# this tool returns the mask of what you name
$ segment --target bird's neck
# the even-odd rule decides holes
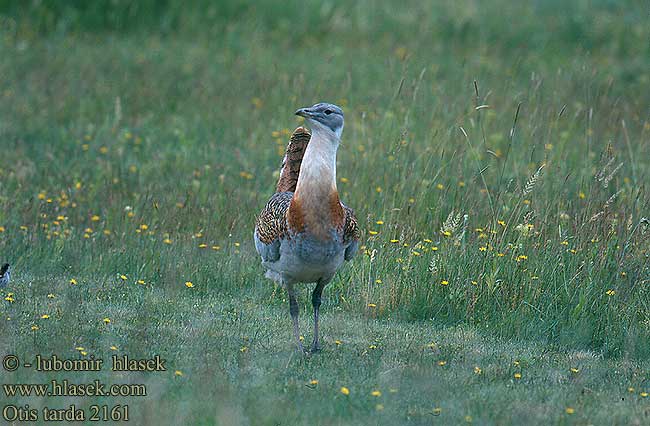
[[[309,198],[321,198],[337,191],[336,184],[336,157],[338,146],[338,140],[333,132],[322,131],[318,129],[314,129],[310,140],[305,152],[301,165],[298,179],[294,196],[301,199],[305,200]]]
[[[340,203],[336,183],[336,155],[339,143],[338,136],[333,132],[318,129],[314,129],[303,158],[295,191],[289,211],[289,224],[296,230],[306,230],[325,238],[329,227],[338,226],[343,218],[343,210]]]

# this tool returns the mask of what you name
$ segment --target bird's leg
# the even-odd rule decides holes
[[[298,322],[299,308],[295,295],[294,289],[292,284],[287,284],[287,289],[289,297],[290,313],[292,319],[293,325],[293,330],[296,341],[299,351],[304,353],[304,349],[300,338]]]
[[[319,328],[318,324],[319,320],[319,310],[321,303],[321,297],[323,289],[326,285],[326,281],[319,280],[312,294],[312,303],[314,311],[314,335],[311,350],[312,353],[316,352],[320,350],[319,337]]]

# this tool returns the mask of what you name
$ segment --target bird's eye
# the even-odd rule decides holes
[[[323,112],[327,115],[329,115],[333,112],[332,111],[328,109]]]

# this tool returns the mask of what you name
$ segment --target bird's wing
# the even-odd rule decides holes
[[[311,137],[309,131],[301,126],[295,129],[287,146],[286,152],[284,157],[276,192],[295,192],[296,187],[300,170],[301,163],[306,149]]]
[[[273,195],[262,211],[257,219],[255,228],[254,237],[256,249],[264,262],[274,262],[278,260],[280,256],[280,240],[283,238],[287,231],[286,213],[293,196],[293,192],[278,192]]]
[[[345,260],[351,260],[357,252],[360,233],[357,220],[352,209],[341,203],[345,214],[345,220],[343,232],[343,239],[344,243],[349,243],[349,245],[346,249],[345,254]]]

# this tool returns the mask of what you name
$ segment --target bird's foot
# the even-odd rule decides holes
[[[319,343],[315,341],[314,341],[311,346],[310,353],[313,354],[321,351],[321,347]]]

